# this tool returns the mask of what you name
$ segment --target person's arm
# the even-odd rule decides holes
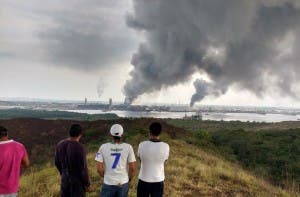
[[[27,154],[22,158],[21,165],[21,166],[25,168],[29,167],[30,163],[29,159]]]
[[[141,163],[141,156],[140,158],[141,150],[140,152],[141,142],[138,147],[137,154],[138,159]]]
[[[96,154],[95,160],[97,163],[96,165],[98,174],[102,177],[104,177],[104,160],[102,152],[103,146],[101,146]]]
[[[98,160],[97,165],[97,170],[98,174],[102,177],[104,177],[104,167],[103,162],[99,162]]]
[[[166,154],[165,161],[167,161],[169,159],[170,149],[169,145],[167,143],[166,145]]]
[[[131,145],[129,145],[129,149],[128,162],[128,171],[129,181],[131,181],[134,176],[135,172],[135,166],[136,160],[135,155],[133,149]]]
[[[129,176],[129,180],[130,182],[133,178],[135,173],[135,162],[131,162],[128,164],[129,170],[128,174]]]
[[[86,189],[88,189],[90,185],[90,182],[88,170],[87,166],[86,153],[83,147],[84,146],[81,146],[79,152],[78,165],[80,165],[80,168],[79,168],[81,172],[81,179],[83,182]]]
[[[59,157],[58,149],[56,147],[55,156],[55,165],[58,170],[61,175],[62,173],[62,168],[61,163]]]

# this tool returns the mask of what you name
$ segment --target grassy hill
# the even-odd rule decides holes
[[[213,144],[204,145],[198,142],[203,142],[203,135],[196,141],[191,140],[197,132],[199,128],[193,130],[179,128],[175,123],[186,124],[182,122],[167,122],[162,121],[164,132],[162,139],[170,144],[171,150],[170,158],[166,164],[166,175],[165,196],[177,197],[188,196],[194,197],[195,196],[299,196],[299,191],[285,190],[273,185],[262,177],[249,170],[244,170],[244,166],[235,160],[226,158],[225,155],[218,152],[218,147]],[[108,137],[108,132],[110,125],[117,122],[124,125],[125,131],[124,140],[132,144],[136,152],[139,142],[147,139],[148,135],[147,128],[150,123],[154,119],[138,119],[130,120],[126,119],[110,120],[86,121],[56,120],[22,119],[14,119],[12,120],[0,120],[0,124],[9,128],[12,137],[25,143],[33,163],[32,167],[24,171],[21,181],[21,187],[20,196],[43,196],[47,197],[59,195],[59,176],[57,171],[53,165],[53,160],[55,145],[59,140],[67,136],[67,131],[71,123],[76,122],[81,124],[86,130],[85,136],[82,140],[88,152],[88,160],[92,183],[94,191],[87,196],[99,196],[100,188],[102,180],[96,173],[96,164],[94,160],[95,153],[101,144],[110,140]],[[131,184],[130,196],[135,196],[135,192],[137,183],[137,175]],[[209,146],[215,147],[215,150]]]
[[[228,160],[239,163],[244,168],[251,171],[260,176],[271,181],[272,183],[292,190],[299,191],[300,187],[300,122],[265,123],[256,123],[230,122],[179,120],[169,120],[168,122],[176,126],[184,128],[189,131],[190,131],[191,135],[188,141],[199,146],[206,150],[210,150],[221,155]]]
[[[169,143],[171,147],[171,153],[169,161],[166,164],[166,175],[165,196],[172,196],[177,197],[188,196],[192,197],[197,196],[291,196],[292,194],[279,188],[277,188],[243,170],[238,166],[225,161],[217,157],[203,151],[195,146],[186,143],[180,140],[172,139],[168,136],[164,134],[163,139]],[[21,182],[22,187],[20,196],[59,196],[59,179],[58,172],[50,163],[45,165],[39,170],[32,170],[24,175]],[[96,150],[96,144],[90,144],[88,159],[91,176],[94,192],[88,194],[88,196],[99,196],[102,179],[97,175],[94,158]],[[136,135],[126,141],[132,143],[136,151],[138,142],[145,139],[146,135]],[[131,184],[129,196],[135,196],[135,190],[137,183],[137,176]],[[101,145],[100,141],[97,145]]]

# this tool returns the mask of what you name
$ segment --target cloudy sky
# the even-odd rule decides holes
[[[126,96],[131,103],[165,103],[239,105],[288,106],[300,106],[299,97],[299,76],[300,68],[298,64],[300,55],[300,8],[296,0],[209,0],[150,0],[72,0],[64,1],[54,0],[50,1],[30,0],[23,1],[15,0],[0,0],[0,97],[13,98],[32,98],[82,100],[86,97],[90,100],[107,100],[111,98],[115,101],[123,101]]]

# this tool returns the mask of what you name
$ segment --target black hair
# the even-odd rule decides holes
[[[82,133],[82,127],[78,124],[72,124],[69,131],[69,135],[72,137],[77,137],[81,135]]]
[[[155,122],[151,123],[149,127],[150,133],[154,136],[159,136],[161,133],[162,127],[160,123],[158,122]]]
[[[117,136],[113,136],[113,139],[117,141],[120,141],[121,139],[121,137]]]
[[[5,127],[1,126],[0,127],[0,138],[4,137],[8,135],[8,131]]]

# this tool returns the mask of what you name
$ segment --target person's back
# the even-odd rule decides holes
[[[135,157],[134,159],[132,155],[133,150],[130,144],[124,143],[116,144],[118,143],[106,143],[101,146],[99,151],[98,154],[102,154],[104,165],[106,166],[105,171],[104,179],[104,183],[111,185],[121,185],[128,182],[128,163],[131,162],[135,161]]]
[[[159,197],[163,196],[165,175],[164,172],[164,162],[168,159],[169,155],[169,145],[163,142],[161,142],[159,137],[162,129],[160,122],[153,122],[149,127],[150,133],[150,137],[149,141],[145,141],[140,143],[138,149],[138,156],[141,161],[141,167],[139,175],[139,180],[137,190],[137,197]]]
[[[139,175],[139,179],[140,179],[146,182],[159,182],[164,181],[165,176],[164,173],[164,162],[168,159],[169,155],[169,145],[163,142],[152,140],[141,142],[138,149],[138,155],[141,161],[141,167]]]
[[[6,136],[2,136],[0,142],[0,151],[1,155],[0,160],[0,195],[8,195],[15,196],[19,189],[19,180],[21,168],[21,166],[28,167],[29,163],[29,162],[26,150],[24,146],[20,143],[13,140],[8,140],[7,138],[7,134]],[[3,127],[0,127],[0,132],[3,131]]]
[[[104,177],[103,185],[102,187],[100,197],[110,197],[112,196],[117,197],[125,197],[128,195],[129,185],[129,181],[133,178],[134,174],[135,166],[135,161],[136,161],[133,149],[131,145],[126,143],[121,143],[121,137],[123,133],[123,128],[120,124],[115,124],[110,128],[110,133],[113,138],[113,143],[106,143],[102,145],[96,155],[95,159],[97,162],[97,170],[100,175]]]
[[[70,138],[63,140],[58,143],[56,147],[55,160],[55,164],[61,176],[61,197],[81,197],[85,196],[85,193],[89,188],[90,183],[89,180],[85,151],[83,147],[79,142],[79,141],[82,136],[82,130],[81,126],[77,124],[73,124],[69,131]]]
[[[58,167],[59,165],[59,170],[61,174],[67,173],[72,176],[79,178],[77,179],[82,179],[82,174],[86,172],[84,168],[86,167],[84,155],[85,155],[85,152],[83,147],[79,142],[66,139],[59,142],[56,149],[56,162]]]

